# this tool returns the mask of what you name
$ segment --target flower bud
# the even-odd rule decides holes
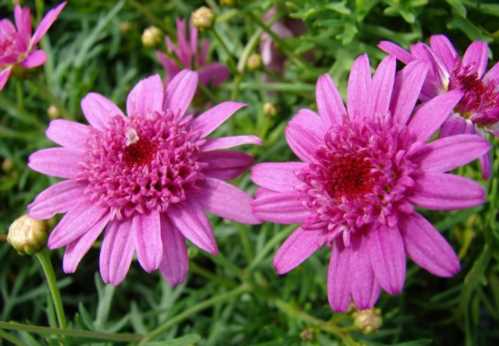
[[[256,53],[254,53],[250,55],[247,62],[247,66],[249,70],[256,70],[260,68],[262,64],[262,59],[260,55]]]
[[[269,102],[265,102],[263,106],[263,112],[265,116],[272,117],[276,115],[277,115],[277,110],[276,106],[273,103]]]
[[[220,4],[222,5],[229,6],[233,6],[235,4],[235,0],[220,0]]]
[[[308,343],[314,341],[315,337],[315,331],[311,328],[304,328],[300,334],[300,336],[301,340]]]
[[[58,107],[54,105],[50,105],[47,110],[48,117],[53,120],[58,118],[61,117],[61,113]]]
[[[146,28],[143,33],[142,36],[142,42],[144,46],[145,47],[150,48],[154,47],[160,43],[162,38],[162,35],[160,29],[154,26],[149,26],[151,27]]]
[[[7,240],[20,254],[33,254],[37,252],[45,246],[47,238],[47,230],[46,223],[43,221],[33,219],[27,215],[23,215],[14,221],[10,226],[8,231]]]
[[[13,166],[13,161],[10,159],[6,158],[2,163],[2,170],[6,173],[10,172],[12,170]]]
[[[376,308],[371,308],[373,309],[359,310],[353,313],[354,323],[355,327],[359,329],[363,334],[369,334],[379,329],[382,325],[381,309]]]
[[[132,27],[131,23],[127,21],[124,21],[119,23],[119,29],[121,33],[125,34],[129,32],[131,32],[130,31]]]
[[[209,8],[204,6],[197,9],[197,10],[193,12],[191,17],[192,23],[195,27],[201,30],[206,29],[208,29],[212,27],[214,20],[214,14],[212,10]]]

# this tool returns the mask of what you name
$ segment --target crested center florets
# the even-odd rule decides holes
[[[166,210],[170,204],[179,203],[186,199],[187,190],[196,186],[203,177],[201,172],[202,164],[197,161],[200,143],[199,136],[191,131],[189,119],[181,121],[176,119],[170,111],[163,114],[156,113],[151,115],[129,117],[115,116],[105,131],[94,130],[88,140],[85,157],[78,180],[88,183],[86,192],[93,201],[109,207],[117,218],[128,217],[134,213],[145,213],[152,209]]]

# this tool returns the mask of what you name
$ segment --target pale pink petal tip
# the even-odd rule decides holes
[[[183,116],[187,110],[195,94],[197,88],[199,76],[196,72],[189,70],[182,70],[169,82],[166,88],[164,103],[164,108],[170,110],[179,117]]]
[[[11,68],[7,68],[1,71],[0,72],[0,91],[3,90],[11,74]]]
[[[164,97],[164,88],[163,83],[159,75],[157,74],[144,79],[137,83],[128,96],[126,108],[128,116],[143,116],[145,117],[150,116],[156,112],[161,112],[163,107]]]
[[[43,37],[58,17],[66,5],[66,2],[63,2],[57,6],[49,11],[43,18],[37,28],[32,38],[30,43],[32,47],[38,43]]]

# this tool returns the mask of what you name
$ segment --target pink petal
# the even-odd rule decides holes
[[[410,53],[406,50],[395,44],[389,41],[382,41],[378,44],[378,48],[385,52],[386,53],[394,56],[399,60],[405,64],[409,64],[410,62],[414,60],[414,59]]]
[[[499,62],[497,62],[485,75],[483,79],[485,82],[494,81],[497,83],[499,83]]]
[[[303,161],[311,162],[315,160],[315,153],[322,143],[322,138],[318,137],[317,133],[308,129],[305,118],[303,120],[303,113],[299,113],[290,121],[285,131],[285,136],[289,146],[298,157]]]
[[[207,86],[210,85],[217,86],[221,84],[225,81],[230,77],[230,71],[227,66],[219,63],[213,63],[208,65],[204,66],[198,70],[200,83]]]
[[[352,246],[350,260],[351,282],[351,294],[357,308],[360,309],[367,309],[373,307],[379,295],[379,285],[374,274],[369,257],[369,251],[366,238],[362,236],[355,239]]]
[[[490,144],[486,139],[477,135],[462,134],[443,138],[433,142],[428,146],[429,152],[421,159],[420,168],[427,171],[438,172],[446,172],[466,164],[476,159],[490,150]]]
[[[438,96],[423,104],[416,112],[409,123],[409,128],[417,137],[417,139],[423,142],[430,138],[432,134],[440,128],[440,127],[449,116],[452,110],[460,100],[463,94],[458,91],[454,90]]]
[[[224,180],[234,179],[239,176],[253,165],[254,160],[250,155],[243,153],[232,151],[212,151],[201,153],[199,157],[201,161],[207,164],[207,167],[202,171],[208,176]]]
[[[50,234],[48,241],[48,249],[55,249],[68,245],[79,238],[93,227],[99,224],[103,227],[112,218],[108,208],[99,207],[87,201],[82,201],[68,212],[64,216],[58,224]]]
[[[135,245],[138,261],[146,272],[151,272],[159,268],[163,255],[163,250],[161,236],[161,228],[159,211],[152,211],[147,214],[140,214],[133,216],[131,227],[131,231],[135,233]]]
[[[373,77],[371,95],[373,98],[373,112],[378,117],[384,118],[388,115],[395,78],[396,60],[394,56],[387,56],[380,63]]]
[[[401,292],[404,284],[406,268],[406,253],[405,255],[403,240],[399,231],[397,228],[390,229],[386,228],[374,228],[369,231],[367,243],[371,265],[377,280],[382,288],[390,294],[397,294]]]
[[[354,61],[351,68],[349,77],[347,94],[348,96],[347,105],[349,116],[353,118],[358,117],[364,117],[366,105],[368,106],[371,101],[370,98],[369,92],[371,88],[371,74],[369,60],[367,54],[363,54]]]
[[[49,126],[46,132],[46,136],[55,143],[56,143],[69,149],[79,150],[80,151],[84,150],[90,133],[90,127],[76,122],[62,119],[58,119],[50,122]]]
[[[168,216],[174,225],[182,234],[186,238],[191,241],[194,245],[207,252],[213,255],[218,254],[218,250],[212,229],[205,214],[199,205],[193,201],[189,201],[180,206],[173,206],[168,209]]]
[[[487,43],[480,41],[474,41],[467,49],[464,54],[462,62],[463,66],[469,66],[472,73],[477,73],[478,78],[482,77],[486,70],[488,59],[488,47]]]
[[[128,271],[132,261],[135,248],[135,233],[132,232],[131,219],[129,219],[122,221],[114,221],[106,229],[101,247],[99,262],[100,271],[103,281],[114,286],[116,286],[122,282]]]
[[[229,149],[237,146],[251,144],[259,145],[263,143],[260,138],[256,136],[248,135],[241,136],[232,136],[217,138],[211,138],[207,139],[205,143],[202,147],[202,151],[208,151],[225,149]]]
[[[63,178],[75,178],[78,174],[80,170],[79,165],[83,159],[80,152],[63,148],[50,148],[37,151],[31,154],[29,158],[28,165],[33,170],[46,175]]]
[[[284,162],[282,163],[262,163],[254,166],[251,171],[251,178],[255,184],[270,190],[281,192],[288,192],[295,191],[296,189],[302,182],[298,179],[297,174],[307,166],[307,164],[299,162]]]
[[[443,124],[440,131],[440,137],[445,137],[460,134],[466,133],[466,126],[467,128],[466,120],[464,119],[460,116],[455,114],[451,114],[449,117]]]
[[[0,71],[0,91],[3,90],[11,74],[11,67],[9,67],[5,69]]]
[[[65,250],[63,260],[63,271],[66,273],[74,273],[83,257],[89,250],[95,242],[102,232],[108,221],[107,219],[103,219],[103,222],[99,222],[92,227],[84,234],[78,239],[68,245]]]
[[[163,246],[163,257],[159,269],[170,285],[174,287],[186,280],[189,266],[188,253],[184,238],[181,233],[177,230],[165,216],[161,216],[161,235]]]
[[[128,95],[126,107],[128,116],[141,116],[148,117],[157,112],[158,113],[162,112],[162,108],[164,99],[164,87],[160,77],[157,74],[139,81]]]
[[[193,130],[201,132],[201,137],[205,137],[215,130],[236,112],[243,107],[247,106],[242,103],[228,101],[219,104],[211,108],[200,115],[194,119],[193,124]]]
[[[182,70],[169,82],[166,88],[166,91],[164,103],[164,109],[170,109],[178,117],[182,117],[188,108],[193,98],[197,88],[198,81],[198,77],[197,73],[189,70]]]
[[[441,234],[421,215],[416,213],[401,219],[401,229],[404,240],[405,248],[410,258],[417,264],[433,274],[442,277],[450,277],[456,274],[460,269],[459,259],[452,248]]]
[[[329,128],[333,124],[337,124],[341,123],[346,113],[341,97],[333,81],[328,74],[320,76],[316,85],[316,100],[319,113],[326,128]]]
[[[291,120],[289,124],[295,127],[300,128],[304,131],[308,132],[309,135],[318,139],[316,140],[322,140],[328,128],[324,124],[318,114],[308,109],[300,109],[297,113]]]
[[[345,248],[336,241],[332,245],[332,251],[328,268],[327,281],[328,301],[333,311],[340,312],[346,312],[351,300],[351,272],[350,268],[351,256],[351,248]]]
[[[112,101],[101,95],[97,93],[90,93],[85,96],[81,102],[81,107],[84,114],[86,118],[90,125],[99,130],[104,130],[107,128],[107,124],[111,121],[113,117],[118,116],[125,116],[122,112]]]
[[[163,67],[165,71],[166,75],[165,77],[167,81],[169,81],[180,71],[176,61],[167,57],[163,52],[157,51],[156,53],[156,57]]]
[[[302,228],[298,228],[290,235],[277,251],[273,260],[273,266],[278,274],[282,275],[292,270],[307,259],[324,245],[324,239],[321,235],[321,231],[303,230]]]
[[[80,203],[84,197],[84,191],[85,185],[72,180],[66,180],[55,184],[40,193],[31,204],[28,205],[28,212],[29,216],[35,219],[48,219],[59,213],[65,213]]]
[[[47,58],[47,55],[43,50],[39,49],[40,50],[36,50],[28,55],[28,57],[23,61],[21,65],[25,68],[29,69],[31,68],[35,68],[42,65],[46,62]]]
[[[302,192],[270,192],[270,191],[258,196],[252,203],[254,214],[256,217],[262,220],[283,224],[301,224],[305,222],[310,215],[309,211],[305,205],[305,197]]]
[[[470,179],[450,174],[427,172],[417,179],[417,185],[414,192],[414,195],[410,198],[412,202],[421,207],[436,210],[452,210],[472,207],[480,205],[486,201],[486,194],[481,185]]]
[[[20,50],[25,51],[27,50],[32,33],[32,26],[31,22],[32,20],[31,16],[31,12],[29,8],[23,8],[17,4],[14,11],[15,21],[19,38],[22,43],[20,49]]]
[[[482,174],[482,178],[485,180],[489,180],[492,175],[492,151],[489,151],[489,152],[485,154],[480,157],[480,166]]]
[[[445,35],[434,35],[430,37],[430,44],[431,48],[437,55],[442,61],[445,65],[448,71],[453,71],[455,63],[459,61],[459,56],[455,49],[453,45]]]
[[[50,10],[43,18],[37,28],[32,38],[30,43],[31,47],[35,46],[43,37],[55,21],[65,6],[67,2],[63,2],[56,7]]]
[[[428,67],[425,63],[417,61],[413,61],[406,66],[397,76],[392,104],[392,109],[393,119],[400,124],[406,124],[408,121],[414,109],[416,103],[419,97],[428,72]]]
[[[224,218],[230,220],[246,224],[257,224],[262,223],[253,214],[251,206],[252,197],[236,187],[218,179],[210,178],[207,177],[202,191],[198,193],[200,198],[199,201],[207,211]]]

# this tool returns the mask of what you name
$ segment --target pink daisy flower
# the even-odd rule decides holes
[[[462,97],[461,91],[452,91],[436,97],[414,109],[427,73],[427,66],[420,62],[411,62],[396,76],[396,60],[390,56],[384,59],[372,78],[367,55],[362,55],[353,63],[348,84],[348,101],[345,107],[331,77],[322,75],[317,82],[316,97],[319,114],[304,108],[290,121],[285,133],[288,144],[302,162],[264,163],[256,165],[252,170],[252,180],[260,186],[253,204],[255,216],[263,220],[285,224],[301,224],[277,251],[273,263],[277,272],[282,275],[293,269],[322,247],[327,246],[331,251],[327,282],[329,303],[334,311],[346,311],[352,300],[359,309],[371,308],[378,299],[381,288],[392,295],[401,292],[405,278],[407,255],[420,266],[437,276],[450,277],[461,268],[456,254],[444,238],[414,207],[419,207],[437,210],[451,210],[476,206],[485,201],[485,192],[479,184],[469,179],[451,174],[447,172],[471,161],[489,150],[489,143],[480,136],[465,134],[440,139],[427,143]]]
[[[430,70],[421,94],[421,99],[426,100],[449,90],[459,90],[463,92],[463,96],[447,121],[443,124],[440,135],[443,137],[457,134],[481,132],[483,130],[490,132],[496,136],[499,136],[499,63],[495,64],[486,74],[488,59],[488,47],[485,42],[475,41],[467,49],[462,59],[453,45],[445,35],[435,35],[430,37],[430,46],[423,43],[417,43],[411,46],[410,52],[391,42],[385,41],[380,42],[379,47],[384,51],[395,56],[406,65],[415,60],[420,60],[429,64]],[[484,179],[488,179],[491,174],[492,164],[490,155],[488,154],[480,158],[480,162]]]
[[[31,12],[29,8],[24,8],[18,5],[15,6],[14,14],[15,18],[15,26],[9,19],[0,19],[0,91],[4,88],[14,68],[30,69],[38,67],[44,64],[47,58],[46,53],[42,50],[37,48],[37,45],[57,18],[66,4],[65,1],[49,11],[41,21],[34,34],[32,36]]]
[[[44,149],[31,154],[28,167],[40,173],[65,179],[40,193],[28,208],[29,215],[36,219],[48,219],[59,213],[66,213],[50,234],[48,244],[49,249],[64,247],[63,272],[73,273],[84,255],[105,229],[100,254],[100,273],[106,283],[118,285],[126,276],[134,254],[145,271],[150,272],[158,269],[172,286],[186,280],[188,261],[185,239],[214,256],[218,251],[212,230],[205,213],[210,212],[230,220],[251,224],[260,222],[252,215],[249,195],[224,181],[239,176],[252,164],[252,156],[227,149],[244,144],[259,144],[260,140],[254,136],[239,136],[216,138],[206,137],[244,105],[236,102],[223,102],[194,118],[186,113],[197,87],[198,77],[195,72],[184,70],[175,76],[165,89],[158,74],[138,82],[128,96],[126,104],[127,116],[111,101],[97,93],[90,93],[82,101],[81,106],[89,125],[63,120],[52,120],[47,131],[47,137],[63,147]]]
[[[174,44],[169,37],[164,38],[169,53],[175,55],[176,59],[169,57],[162,52],[158,51],[157,54],[158,61],[162,64],[166,74],[166,80],[169,81],[182,69],[186,68],[197,71],[199,75],[199,81],[205,86],[210,84],[215,86],[219,85],[229,78],[230,73],[228,67],[219,63],[208,63],[208,56],[210,45],[209,41],[205,39],[198,43],[198,29],[191,24],[189,24],[189,34],[184,19],[177,19],[176,23],[177,31],[177,45]]]

